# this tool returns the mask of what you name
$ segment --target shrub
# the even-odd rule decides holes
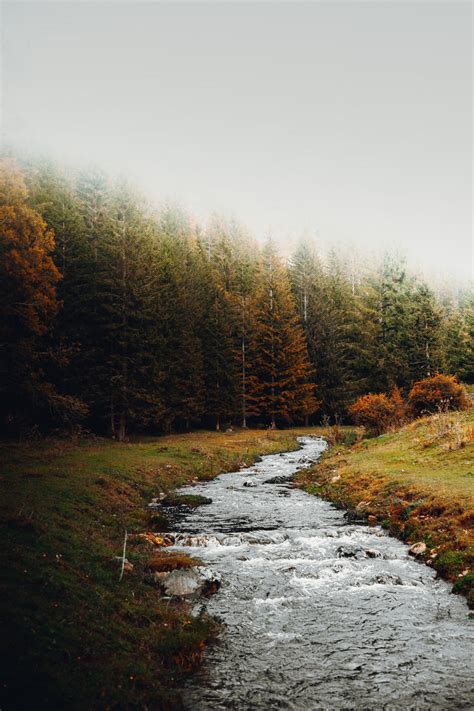
[[[419,415],[426,413],[437,412],[452,410],[465,410],[468,406],[468,402],[464,388],[458,382],[455,376],[451,376],[440,374],[416,382],[409,393],[408,400],[409,405],[414,414]]]
[[[390,398],[395,408],[395,418],[398,424],[406,423],[407,420],[408,410],[406,402],[403,399],[402,394],[400,389],[396,384],[392,389]]]
[[[397,421],[397,408],[393,401],[383,394],[369,394],[359,398],[348,410],[358,424],[362,425],[375,434],[380,434],[384,432]]]

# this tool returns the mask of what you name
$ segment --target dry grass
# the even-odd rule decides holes
[[[146,564],[146,569],[151,572],[168,572],[179,569],[188,569],[196,566],[200,564],[200,561],[189,556],[183,553],[168,553],[163,551],[149,559]]]

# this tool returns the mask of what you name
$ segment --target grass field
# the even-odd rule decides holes
[[[252,462],[261,454],[295,448],[298,434],[324,435],[353,443],[357,436],[343,428],[337,433],[313,427],[282,431],[247,430],[221,433],[203,432],[144,439],[122,444],[103,439],[89,440],[74,444],[58,440],[0,445],[0,528],[2,536],[2,574],[0,592],[2,616],[2,665],[0,669],[0,709],[48,707],[73,709],[120,708],[180,709],[179,682],[199,662],[204,646],[217,630],[212,620],[191,617],[188,603],[165,601],[143,579],[151,558],[161,570],[164,552],[142,538],[130,538],[126,556],[135,567],[119,582],[120,565],[115,557],[121,555],[125,528],[130,533],[162,530],[164,523],[146,506],[153,497],[169,493],[184,483],[206,479]],[[473,574],[460,576],[472,562],[472,536],[474,447],[468,436],[473,424],[472,413],[421,420],[396,433],[369,440],[360,439],[354,446],[335,445],[320,465],[300,476],[299,485],[351,508],[362,502],[369,520],[381,522],[395,534],[409,540],[425,539],[436,553],[433,564],[466,594]],[[165,563],[186,565],[186,560]]]
[[[2,574],[0,593],[2,616],[2,665],[0,669],[0,708],[36,708],[40,707],[82,709],[147,704],[152,708],[179,708],[179,697],[174,689],[181,676],[196,665],[213,627],[209,620],[191,618],[187,603],[162,601],[156,590],[143,582],[146,562],[157,552],[141,539],[130,539],[126,557],[135,565],[119,584],[119,564],[113,557],[121,555],[125,528],[129,533],[161,529],[163,521],[153,521],[147,505],[152,498],[193,480],[204,480],[254,461],[258,455],[295,448],[297,432],[249,430],[229,433],[198,432],[143,440],[122,444],[103,439],[85,441],[75,445],[60,440],[18,444],[1,444],[0,515]]]
[[[453,581],[455,591],[464,593],[473,605],[474,517],[474,412],[470,410],[462,413],[440,414],[418,420],[397,431],[371,439],[365,439],[350,447],[338,446],[328,451],[320,465],[299,475],[298,483],[312,493],[328,498],[342,507],[356,509],[368,517],[369,522],[381,523],[395,535],[409,542],[424,541],[427,545],[425,560],[447,579]]]

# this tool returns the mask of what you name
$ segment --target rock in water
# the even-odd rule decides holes
[[[342,545],[337,548],[336,553],[339,558],[358,558],[362,551],[354,546],[346,545]]]
[[[388,585],[403,585],[403,582],[400,576],[388,573],[383,573],[375,576],[372,580],[373,583]]]
[[[422,556],[426,552],[427,548],[426,544],[423,542],[419,542],[414,544],[409,548],[409,553],[414,556],[417,557]]]
[[[195,567],[195,568],[183,570],[178,569],[170,572],[157,572],[152,574],[152,579],[154,583],[158,585],[163,594],[171,597],[188,598],[196,598],[202,596],[207,596],[218,591],[221,584],[221,576],[217,573],[208,568],[202,567]]]
[[[381,552],[375,549],[368,549],[364,551],[366,552],[365,553],[368,558],[377,558],[382,557],[382,556]]]
[[[293,476],[277,476],[262,482],[265,484],[283,484],[288,483],[292,480]]]

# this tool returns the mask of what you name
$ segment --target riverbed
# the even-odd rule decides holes
[[[255,465],[181,491],[211,497],[212,503],[179,515],[174,525],[180,549],[200,558],[209,567],[223,575],[220,592],[195,606],[195,615],[204,610],[223,624],[218,640],[207,649],[201,671],[192,677],[183,692],[185,707],[191,710],[246,709],[465,709],[474,707],[472,655],[474,635],[465,599],[452,595],[448,584],[436,578],[433,570],[410,557],[407,546],[386,534],[381,528],[352,523],[333,505],[291,486],[293,475],[317,460],[327,445],[321,438],[301,438],[299,451],[265,456]]]

